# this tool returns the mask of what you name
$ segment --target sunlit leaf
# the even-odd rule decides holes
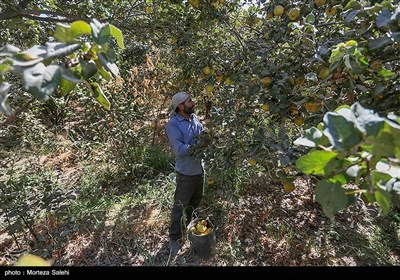
[[[93,96],[105,109],[110,110],[111,105],[109,101],[105,95],[104,94],[99,84],[97,83],[91,83],[91,88]]]
[[[9,44],[6,44],[6,45],[0,48],[0,56],[10,56],[16,53],[20,52],[20,50],[19,48]]]
[[[60,90],[62,95],[64,96],[71,92],[76,86],[76,83],[71,81],[64,78],[62,78],[60,82]]]
[[[58,23],[56,26],[55,30],[53,35],[58,41],[66,43],[69,43],[73,40],[69,37],[69,33],[70,25]]]
[[[45,54],[44,58],[48,59],[52,59],[56,57],[64,57],[76,51],[81,48],[81,44],[74,44],[54,43],[47,43],[46,46],[47,53]]]
[[[379,72],[380,75],[386,80],[390,79],[390,77],[391,79],[393,75],[394,75],[396,74],[391,71],[384,68],[382,68]]]
[[[54,65],[50,65],[46,67],[43,63],[39,63],[34,66],[26,69],[23,72],[23,87],[26,91],[31,93],[34,97],[41,101],[46,101],[50,96],[58,85],[61,79],[61,70],[60,66]]]
[[[352,121],[346,120],[346,118],[336,113],[329,112],[325,114],[324,119],[325,128],[323,132],[327,137],[333,147],[339,150],[343,150],[352,148],[361,141],[360,132],[355,128],[355,124]]]
[[[91,34],[91,29],[90,25],[83,21],[76,21],[71,24],[70,32],[69,30],[70,34],[69,38],[74,39],[82,35],[89,34]]]
[[[118,46],[122,49],[124,49],[125,48],[123,40],[123,36],[121,30],[114,26],[114,25],[109,24],[105,26],[101,32],[101,36],[103,32],[108,34],[112,36],[116,39]]]
[[[375,193],[375,197],[381,209],[381,214],[386,217],[389,212],[391,206],[391,202],[390,193],[380,188],[378,188]]]
[[[304,135],[304,136],[297,138],[294,142],[295,145],[300,145],[310,147],[316,147],[318,141],[323,135],[321,131],[314,127],[310,127],[312,128],[305,130]]]
[[[103,53],[99,53],[98,56],[101,63],[107,71],[111,72],[114,76],[119,76],[119,70],[115,63],[108,61],[106,55]]]
[[[380,117],[370,109],[366,109],[359,104],[360,103],[356,103],[351,106],[351,110],[353,114],[354,117],[355,115],[355,124],[359,130],[369,136],[373,136],[375,137],[379,134],[383,127],[385,120],[384,118]]]
[[[8,93],[10,90],[10,84],[6,82],[2,82],[1,84],[0,82],[0,112],[2,112],[8,115],[12,114],[11,113],[11,107],[8,102]]]
[[[303,156],[296,161],[296,166],[303,172],[307,174],[321,175],[325,175],[325,171],[328,167],[329,164],[332,164],[332,160],[337,156],[337,152],[325,151],[321,151],[317,150],[319,151],[313,151]]]

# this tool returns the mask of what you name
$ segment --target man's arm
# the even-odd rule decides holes
[[[179,129],[176,123],[171,123],[171,122],[166,125],[165,130],[167,136],[170,144],[172,148],[174,155],[180,157],[189,156],[192,154],[193,150],[193,145],[187,144],[183,142],[183,135]]]

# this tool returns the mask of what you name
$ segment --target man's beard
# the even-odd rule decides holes
[[[194,113],[194,106],[190,107],[186,107],[185,105],[184,110],[185,113],[190,115],[190,114]]]

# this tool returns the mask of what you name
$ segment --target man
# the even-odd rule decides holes
[[[165,127],[165,131],[175,157],[176,162],[175,166],[176,174],[176,187],[173,206],[171,214],[171,222],[169,230],[170,246],[170,255],[176,255],[180,249],[182,236],[182,226],[185,222],[189,223],[193,212],[199,205],[203,195],[204,171],[204,164],[203,160],[193,157],[194,151],[200,147],[197,137],[203,132],[203,127],[194,113],[195,103],[187,92],[178,92],[172,98],[170,106],[174,112]],[[183,219],[185,211],[186,219]]]

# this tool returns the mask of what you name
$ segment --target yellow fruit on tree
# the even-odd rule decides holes
[[[318,111],[320,107],[319,104],[313,103],[306,103],[305,105],[305,109],[310,112],[313,112],[314,113]]]
[[[326,4],[326,0],[315,0],[314,2],[316,6],[321,7],[325,5]]]
[[[273,11],[275,17],[276,15],[277,17],[282,15],[284,11],[284,7],[282,5],[278,5],[276,6],[275,7]]]
[[[270,85],[272,80],[271,79],[271,78],[267,76],[265,77],[260,80],[263,85],[266,86]]]
[[[263,111],[268,112],[269,110],[269,105],[267,104],[263,104],[261,108],[262,108]]]
[[[288,16],[291,21],[294,21],[298,19],[300,15],[300,9],[296,8],[291,9],[288,13]]]
[[[229,77],[227,77],[224,82],[224,84],[230,86],[228,85],[233,85],[233,82],[231,78]]]
[[[337,11],[335,7],[327,7],[325,10],[325,12],[327,16],[331,16],[335,15]]]
[[[329,69],[326,67],[322,67],[319,72],[319,75],[320,79],[324,79],[328,77],[329,75]]]
[[[145,11],[147,14],[151,14],[153,11],[152,7],[147,6],[146,8],[145,6]]]
[[[283,188],[285,192],[289,193],[295,190],[295,186],[293,182],[289,181],[285,181],[283,185]]]
[[[198,9],[199,7],[199,3],[200,5],[199,0],[188,0],[189,4],[193,6],[194,8]]]
[[[219,6],[220,4],[221,3],[217,0],[213,2],[211,2],[211,4],[216,10]]]
[[[203,219],[204,220],[202,220],[198,223],[204,226],[207,226],[207,221]]]
[[[211,85],[207,85],[206,88],[206,92],[211,93],[214,89],[215,88]]]
[[[296,117],[294,121],[295,124],[299,126],[303,125],[305,121],[304,117],[300,116],[298,117]]]
[[[256,160],[252,159],[248,160],[249,165],[252,166],[253,166],[257,163]]]
[[[209,66],[207,66],[202,69],[204,70],[202,70],[205,75],[209,75],[211,72],[211,70]]]

